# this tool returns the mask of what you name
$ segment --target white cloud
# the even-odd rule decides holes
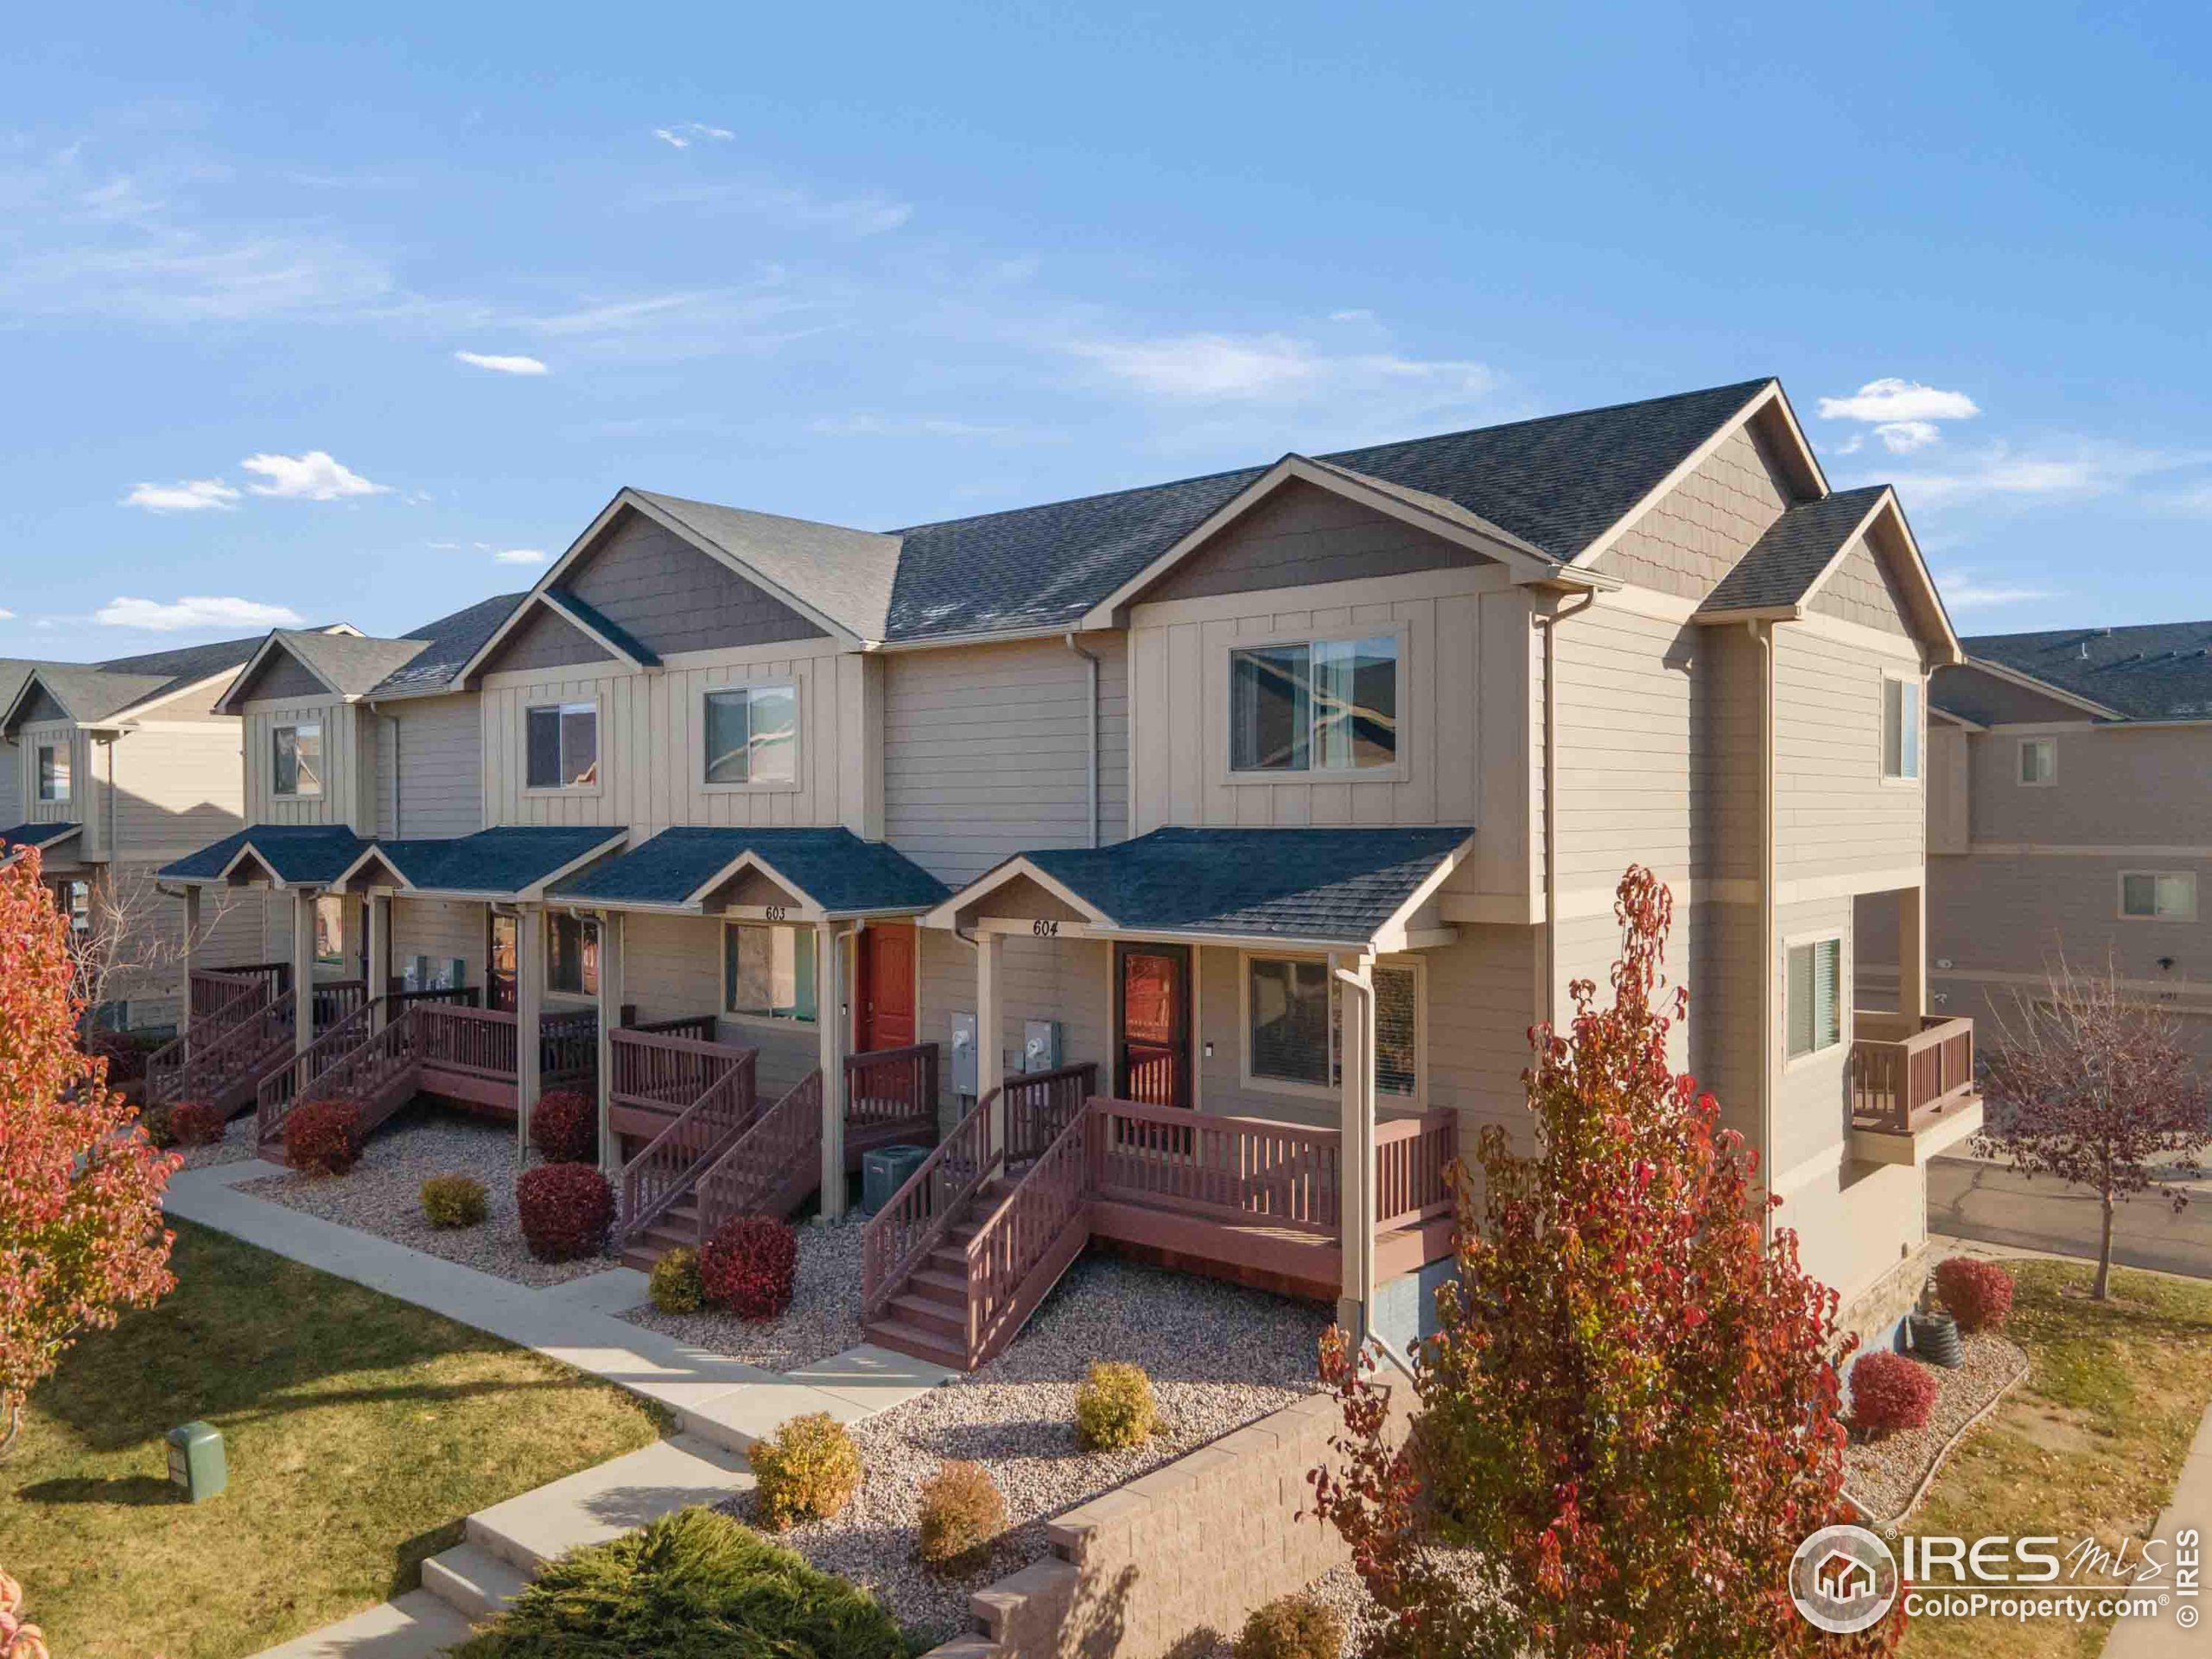
[[[1959,458],[1959,463],[1941,473],[1901,474],[1894,480],[1907,506],[2003,498],[2050,499],[2102,496],[2179,469],[2201,466],[2212,459],[2208,454],[2149,450],[2092,440],[2077,440],[2032,452],[2020,452],[2001,442]]]
[[[1100,369],[1109,378],[1142,393],[1180,403],[1298,403],[1384,389],[1433,393],[1443,403],[1470,399],[1492,391],[1497,384],[1494,372],[1478,362],[1413,359],[1389,352],[1331,354],[1304,340],[1281,334],[1251,335],[1194,334],[1146,340],[1075,340],[1066,349]]]
[[[809,423],[808,430],[824,435],[847,437],[933,437],[1006,440],[1040,439],[1047,435],[1014,425],[978,423],[953,417],[858,414],[817,417]]]
[[[695,122],[684,122],[653,129],[653,137],[677,149],[688,149],[696,142],[702,139],[721,142],[731,141],[734,136],[732,130]]]
[[[261,496],[321,501],[389,493],[389,486],[372,483],[336,461],[327,452],[316,450],[296,457],[267,453],[251,455],[240,461],[241,467],[268,481],[248,486],[253,494]]]
[[[1820,398],[1817,410],[1822,418],[1841,418],[1872,423],[1926,422],[1969,418],[1981,412],[1972,398],[1963,392],[1942,390],[1891,376],[1868,382],[1850,397]]]
[[[493,556],[495,562],[505,564],[519,565],[540,565],[549,562],[550,556],[542,550],[517,548],[493,550]]]
[[[1995,581],[1984,581],[1974,572],[1965,568],[1933,572],[1939,592],[1948,607],[1954,610],[1980,608],[2056,598],[2053,590]]]
[[[239,492],[220,479],[187,480],[167,486],[141,481],[124,499],[124,504],[157,512],[181,512],[232,508],[240,498]]]
[[[549,372],[548,365],[539,359],[526,355],[488,354],[461,350],[454,352],[454,356],[463,363],[504,374],[527,376],[543,375]]]
[[[168,603],[121,595],[93,613],[95,621],[108,626],[164,632],[215,628],[254,629],[302,626],[303,619],[289,608],[235,597],[187,596]]]
[[[1881,423],[1874,428],[1874,435],[1891,454],[1905,454],[1919,450],[1940,442],[1942,436],[1941,429],[1931,420],[1910,420]]]
[[[0,620],[11,620],[16,619],[16,613],[11,610],[0,608]]]

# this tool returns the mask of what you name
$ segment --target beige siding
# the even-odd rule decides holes
[[[18,769],[25,821],[39,823],[78,823],[88,825],[88,842],[99,827],[94,822],[95,793],[92,768],[92,745],[87,736],[70,722],[41,721],[24,723],[17,730]],[[36,784],[37,751],[44,745],[67,749],[70,758],[70,797],[67,801],[51,802],[39,800]]]
[[[26,820],[22,751],[17,745],[0,740],[0,821],[11,825]]]
[[[463,901],[396,898],[391,902],[391,967],[395,987],[402,980],[409,958],[418,954],[431,957],[434,962],[459,957],[467,964],[465,985],[480,989],[486,984],[488,940],[487,911],[484,906]]]
[[[1836,1288],[1847,1304],[1920,1247],[1927,1236],[1924,1167],[1846,1162],[1789,1195],[1774,1217],[1776,1226],[1793,1228],[1798,1235],[1801,1263],[1810,1274]]]
[[[1365,580],[1433,569],[1471,568],[1492,562],[1459,545],[1303,480],[1292,480],[1249,512],[1142,594],[1141,601],[1158,601]]]
[[[2001,730],[1968,734],[1972,840],[1977,843],[2112,846],[2135,844],[2212,846],[2212,728],[2101,727],[2077,722],[2037,731],[2056,743],[2056,782],[2046,787],[2018,784],[2020,732]]]
[[[998,1039],[1010,1071],[1019,1065],[1027,1020],[1055,1019],[1062,1023],[1063,1057],[1065,1064],[1096,1063],[1102,1093],[1111,1088],[1111,946],[1103,941],[1081,939],[1043,940],[1007,937],[1001,945],[1001,989],[1004,1017]],[[976,951],[944,930],[923,929],[919,934],[919,1039],[940,1043],[949,1069],[953,1014],[976,1012],[977,960]]]
[[[239,688],[242,700],[289,702],[317,700],[332,695],[329,686],[281,645],[270,652],[245,686]]]
[[[1787,1183],[1790,1172],[1847,1141],[1850,1126],[1848,1075],[1854,981],[1853,899],[1848,896],[1777,906],[1774,952],[1770,963],[1770,982],[1775,988],[1773,1041],[1777,1084],[1773,1114],[1774,1143],[1766,1164],[1778,1182]],[[1788,1014],[1786,961],[1789,947],[1832,935],[1840,936],[1843,950],[1839,993],[1846,1006],[1840,1010],[1841,1040],[1832,1047],[1792,1059],[1787,1057]]]
[[[243,824],[244,781],[238,721],[223,720],[195,724],[151,724],[128,731],[114,747],[116,838],[129,857],[157,864],[184,856],[237,831]]]
[[[244,734],[246,822],[257,823],[349,825],[364,833],[374,828],[376,775],[375,731],[367,710],[326,695],[313,701],[248,703],[243,721]],[[321,794],[313,797],[277,797],[274,791],[274,735],[278,727],[313,721],[321,724],[325,773]]]
[[[757,1050],[756,1085],[764,1099],[772,1101],[817,1068],[820,1061],[820,1036],[817,1027],[734,1019],[721,1013],[721,923],[711,919],[638,914],[626,918],[624,925],[624,1001],[635,1006],[640,1022],[710,1014],[718,1014],[717,1040]]]
[[[2212,916],[2212,858],[2133,854],[2088,856],[1981,854],[1962,860],[1939,860],[1930,866],[1928,928],[1929,957],[1950,960],[1955,969],[2038,976],[2062,955],[2078,969],[2101,973],[2108,963],[2122,980],[2193,989],[2194,996],[2212,993],[2212,950],[2206,943]],[[2196,877],[2198,920],[2125,919],[2119,915],[2120,874],[2128,870],[2187,874]]]
[[[1088,668],[1083,659],[1056,640],[888,655],[883,665],[885,833],[902,853],[957,887],[1017,851],[1088,844]],[[1120,635],[1089,635],[1078,642],[1099,658],[1099,807],[1102,844],[1124,838],[1128,827],[1128,669]]]
[[[1918,676],[1916,662],[1875,655],[1855,644],[1796,625],[1775,629],[1776,866],[1778,883],[1851,881],[1863,877],[1865,887],[1906,884],[1876,878],[1923,864],[1926,820],[1926,795],[1921,782],[1889,780],[1882,775],[1882,686],[1885,675]]]
[[[1840,563],[1808,603],[1812,611],[1903,637],[1910,633],[1907,608],[1887,569],[1865,537],[1860,537],[1848,549]]]
[[[1598,561],[1598,569],[1656,591],[1696,601],[1709,593],[1790,504],[1792,493],[1765,438],[1746,425],[1730,436],[1684,479],[1643,514]]]
[[[1971,782],[1968,733],[1944,721],[1930,719],[1928,728],[1928,852],[1931,855],[1961,855],[1969,850]]]
[[[386,704],[378,732],[378,834],[397,837],[454,837],[483,829],[483,753],[480,699],[473,693]]]

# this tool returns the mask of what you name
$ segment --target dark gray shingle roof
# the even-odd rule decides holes
[[[1040,850],[1021,856],[1122,927],[1179,932],[1205,932],[1352,943],[1367,941],[1473,832],[1469,827],[1408,829],[1206,830],[1165,829],[1103,849]]]
[[[382,840],[375,843],[380,855],[419,891],[512,894],[535,885],[609,842],[626,836],[623,828],[592,826],[506,826],[448,839]]]
[[[156,873],[163,879],[188,881],[207,881],[218,879],[241,849],[250,845],[257,857],[287,884],[320,884],[336,879],[372,842],[342,826],[256,824],[162,868]]]
[[[639,490],[632,492],[863,639],[884,639],[901,545],[898,536],[744,510]]]
[[[925,909],[948,896],[944,885],[888,845],[864,841],[846,829],[734,829],[680,827],[662,831],[638,849],[559,884],[555,892],[564,899],[613,904],[680,905],[737,859],[750,852],[798,888],[801,897],[831,914]]]
[[[2186,621],[2107,628],[2076,628],[1961,638],[1961,645],[1969,658],[1989,661],[2112,709],[2129,720],[2194,719],[2212,715],[2212,621]],[[1948,707],[1941,675],[1931,695],[1939,707]]]
[[[1710,613],[1798,604],[1889,486],[1878,485],[1838,493],[1788,508],[1704,600],[1701,608]]]
[[[11,702],[23,681],[35,670],[75,720],[100,721],[154,697],[168,694],[244,665],[259,650],[267,635],[254,636],[85,664],[54,663],[34,659],[0,660],[0,708]]]
[[[423,641],[426,647],[401,667],[389,672],[368,694],[373,698],[391,698],[435,693],[447,690],[454,676],[527,595],[518,593],[495,596],[409,631],[404,639]]]
[[[0,849],[43,848],[77,833],[82,826],[74,823],[23,823],[0,832]]]

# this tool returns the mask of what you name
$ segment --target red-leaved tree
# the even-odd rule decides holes
[[[1624,954],[1612,970],[1613,1007],[1599,1008],[1592,982],[1575,982],[1572,1030],[1534,1029],[1536,1065],[1524,1077],[1536,1134],[1534,1155],[1517,1155],[1502,1128],[1483,1134],[1481,1211],[1463,1179],[1456,1280],[1438,1294],[1440,1330],[1416,1355],[1412,1432],[1399,1443],[1371,1363],[1332,1331],[1322,1362],[1344,1414],[1333,1464],[1314,1472],[1318,1510],[1348,1541],[1366,1588],[1391,1616],[1385,1650],[1428,1659],[1535,1654],[1548,1659],[1613,1659],[1655,1653],[1694,1659],[1844,1651],[1801,1618],[1788,1599],[1788,1568],[1801,1541],[1845,1511],[1834,1294],[1803,1274],[1789,1230],[1766,1238],[1752,1154],[1719,1124],[1716,1103],[1669,1065],[1666,1037],[1688,1005],[1660,972],[1672,899],[1649,871],[1632,868],[1618,888]],[[1855,1652],[1889,1652],[1902,1632],[1902,1612],[1849,1643]]]
[[[78,1036],[83,1003],[74,982],[67,924],[40,879],[39,855],[34,849],[0,869],[0,1452],[13,1445],[29,1394],[82,1332],[113,1325],[121,1307],[150,1305],[175,1285],[167,1266],[173,1236],[162,1228],[160,1197],[179,1160],[156,1151],[125,1101],[105,1086],[105,1060],[86,1056]]]
[[[1994,1033],[1986,1050],[1985,1098],[1993,1127],[1975,1141],[1977,1152],[2005,1158],[2029,1177],[2047,1175],[2097,1195],[2101,1209],[2101,1244],[2090,1294],[2101,1301],[2107,1297],[2116,1205],[2148,1191],[2180,1210],[2189,1198],[2164,1160],[2193,1157],[2212,1143],[2204,1079],[2183,1045],[2177,1020],[2153,1004],[2126,995],[2109,960],[2101,974],[2080,972],[2061,959],[2034,993],[2017,995],[2010,1009],[1994,1008]]]

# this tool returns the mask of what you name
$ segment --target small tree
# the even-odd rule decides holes
[[[78,1038],[82,1004],[73,970],[67,923],[41,882],[39,855],[34,849],[0,869],[0,1452],[13,1446],[28,1394],[83,1331],[112,1325],[124,1306],[149,1306],[175,1285],[167,1266],[173,1236],[162,1229],[160,1197],[178,1160],[156,1152],[124,1099],[105,1087],[105,1061],[86,1055]]]
[[[1394,1447],[1386,1400],[1339,1332],[1325,1339],[1323,1365],[1345,1415],[1335,1465],[1315,1471],[1318,1508],[1351,1545],[1357,1571],[1391,1618],[1389,1650],[1433,1659],[1533,1654],[1563,1659],[1662,1653],[1683,1659],[1837,1650],[1792,1609],[1787,1576],[1796,1548],[1815,1529],[1841,1518],[1842,1450],[1834,1294],[1803,1274],[1789,1230],[1764,1238],[1753,1155],[1719,1125],[1716,1103],[1669,1066],[1666,1036],[1688,1000],[1663,991],[1661,963],[1672,904],[1665,886],[1639,867],[1618,888],[1624,953],[1612,972],[1614,1006],[1599,1009],[1592,982],[1576,982],[1571,1033],[1532,1030],[1537,1063],[1523,1077],[1536,1126],[1534,1155],[1516,1155],[1501,1128],[1484,1132],[1480,1225],[1463,1173],[1456,1281],[1438,1294],[1440,1330],[1416,1355],[1414,1426]],[[1901,1633],[1902,1613],[1853,1641],[1859,1651],[1887,1651]],[[1472,1586],[1430,1543],[1465,1548],[1482,1577]]]
[[[2194,1154],[2212,1143],[2204,1081],[2183,1044],[2177,1022],[2156,1005],[2125,995],[2109,958],[2101,974],[2076,972],[2063,958],[2049,969],[2039,993],[2016,993],[2010,1008],[1997,1008],[1983,1091],[1995,1124],[1975,1140],[1976,1151],[2005,1158],[2030,1179],[2047,1175],[2097,1195],[2101,1207],[2101,1240],[2090,1295],[2100,1301],[2108,1296],[2116,1205],[2149,1191],[2179,1210],[2188,1203],[2187,1191],[2168,1179],[2158,1160],[2164,1154]]]
[[[75,993],[82,1007],[89,1012],[109,1001],[147,995],[180,985],[194,953],[204,950],[236,903],[233,891],[219,886],[204,890],[198,928],[188,932],[182,925],[176,899],[162,892],[156,874],[149,868],[108,866],[86,874],[82,921],[67,931]],[[182,992],[188,1021],[189,988]]]

